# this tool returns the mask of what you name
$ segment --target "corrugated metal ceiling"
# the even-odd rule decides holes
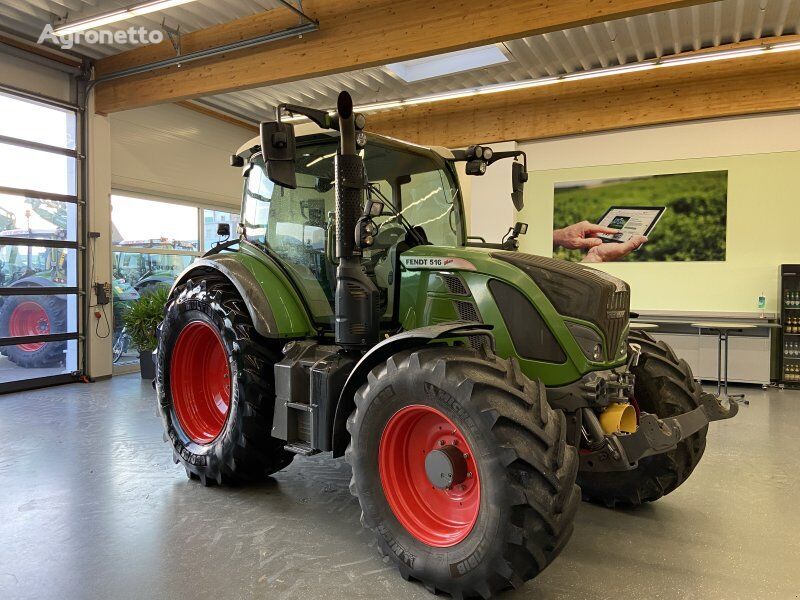
[[[273,114],[274,106],[282,102],[300,103],[320,108],[331,108],[340,89],[350,89],[357,104],[403,99],[485,85],[574,72],[593,68],[613,66],[691,50],[708,49],[732,42],[800,33],[800,0],[722,0],[718,2],[612,21],[510,41],[505,44],[514,60],[509,63],[408,84],[384,66],[203,98],[201,103],[255,122]],[[131,4],[133,0],[1,0],[0,19],[4,27],[24,35],[37,37],[45,23],[69,13],[69,20]],[[278,0],[199,0],[170,10],[131,19],[117,25],[122,29],[132,26],[158,27],[164,17],[171,27],[180,26],[182,32],[189,32],[276,7]],[[79,49],[94,58],[127,50],[125,45]]]
[[[54,23],[66,17],[70,22],[120,8],[140,3],[142,0],[0,0],[0,27],[28,38],[38,39],[45,25]],[[112,31],[124,30],[128,27],[158,29],[163,21],[173,29],[179,27],[183,34],[227,22],[280,6],[278,0],[198,0],[186,4],[155,13],[136,17],[103,27]],[[136,47],[129,44],[112,44],[108,45],[76,45],[73,50],[91,58],[99,58],[119,53]]]
[[[800,0],[724,0],[719,2],[617,20],[510,41],[505,44],[514,61],[509,63],[413,83],[406,83],[385,67],[379,67],[208,97],[200,101],[206,105],[256,122],[272,115],[276,105],[283,102],[297,103],[325,109],[335,106],[336,97],[342,89],[350,90],[357,104],[367,104],[447,92],[485,85],[575,72],[594,68],[614,66],[692,50],[707,49],[734,42],[800,33]]]

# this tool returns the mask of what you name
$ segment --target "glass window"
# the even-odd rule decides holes
[[[58,194],[74,196],[76,192],[76,159],[72,157],[0,143],[0,186]]]
[[[213,247],[214,243],[218,241],[217,230],[217,225],[221,223],[230,223],[231,237],[235,238],[238,225],[240,221],[240,214],[224,211],[209,209],[204,209],[203,214],[203,252],[208,251]]]
[[[33,239],[46,239],[51,240],[58,239],[75,242],[77,238],[77,204],[35,198],[0,194],[0,237],[23,237]]]
[[[401,214],[411,224],[423,229],[429,242],[434,245],[445,246],[457,246],[459,238],[459,217],[457,213],[457,205],[454,199],[454,189],[444,171],[437,170],[412,174],[409,182],[401,185]],[[385,219],[377,219],[376,223],[392,223],[397,221],[397,217],[391,216]]]
[[[78,371],[78,343],[76,339],[56,342],[42,342],[33,344],[0,346],[0,384],[30,379],[73,373]]]
[[[78,163],[76,159],[61,153],[35,150],[15,144],[0,143],[0,186],[19,190],[21,194],[33,189],[30,195],[0,194],[0,237],[22,244],[3,243],[0,247],[0,287],[16,295],[0,296],[0,388],[6,383],[78,372],[79,340],[49,340],[48,336],[79,333],[78,318],[81,299],[77,294],[63,294],[63,288],[78,288],[78,249],[43,246],[44,240],[57,245],[75,244],[78,240],[78,205],[73,202],[60,202],[38,197],[38,193],[76,196]],[[17,97],[12,94],[0,93],[0,135],[69,150],[76,150],[77,113],[73,111],[52,107],[44,103]],[[34,336],[45,340],[18,340]],[[20,294],[24,291],[33,291],[33,295]]]
[[[191,255],[179,255],[146,253],[131,251],[114,251],[113,256],[113,275],[116,282],[130,285],[140,291],[145,287],[152,285],[170,285],[184,269],[188,267],[196,257]]]
[[[253,166],[247,182],[244,219],[248,239],[268,246],[281,258],[292,273],[296,282],[303,287],[308,303],[315,318],[328,323],[333,318],[332,304],[335,281],[335,269],[326,258],[327,213],[334,209],[334,191],[329,185],[319,185],[318,178],[314,174],[297,172],[297,189],[289,190],[275,185],[268,179],[261,163]]]
[[[0,135],[16,138],[68,149],[76,149],[76,114],[72,111],[2,93],[0,93],[0,113],[4,118],[0,120]]]
[[[199,246],[198,235],[198,208],[191,206],[113,194],[111,199],[112,205],[112,243],[117,246],[127,246],[141,248],[188,251],[197,251]]]
[[[54,287],[77,287],[77,277],[76,250],[72,249],[28,246],[2,245],[0,249],[0,287],[30,286]]]
[[[0,338],[36,336],[77,332],[77,295],[65,295],[19,296],[0,297]],[[20,344],[8,344],[0,346],[0,383],[69,372],[77,370],[77,341],[31,342]]]

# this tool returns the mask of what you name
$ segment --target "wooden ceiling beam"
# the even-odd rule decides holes
[[[212,118],[240,127],[249,131],[254,134],[259,134],[259,127],[254,124],[232,116],[214,109],[200,105],[190,101],[178,101],[175,104],[181,107]]]
[[[300,37],[282,40],[144,74],[115,79],[98,85],[96,93],[96,111],[105,113],[326,75],[529,36],[609,20],[710,2],[706,0],[508,0],[501,2],[472,2],[448,0],[304,0],[303,8],[305,12],[319,21],[320,30]],[[183,52],[189,52],[212,47],[297,25],[297,16],[285,10],[274,10],[184,35],[182,39]],[[175,55],[170,42],[141,48],[97,61],[96,74],[100,76]]]
[[[415,106],[368,115],[367,130],[422,144],[452,147],[510,140],[533,140],[695,120],[794,110],[800,110],[800,62],[797,51],[761,55],[756,58],[711,62],[561,83],[551,86],[499,93]]]

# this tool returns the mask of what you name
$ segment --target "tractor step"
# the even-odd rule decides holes
[[[284,446],[284,449],[289,452],[303,456],[310,456],[315,454],[319,452],[319,451],[313,449],[309,443],[305,442],[294,442]]]
[[[339,346],[321,345],[314,340],[295,341],[287,345],[284,358],[274,365],[276,392],[272,437],[287,441],[287,451],[305,455],[331,450],[330,434],[338,395],[355,361],[353,357],[342,354]]]

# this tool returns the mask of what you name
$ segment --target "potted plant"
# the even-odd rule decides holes
[[[129,305],[123,314],[123,321],[131,340],[132,345],[139,351],[141,374],[142,379],[153,379],[155,375],[155,366],[152,354],[157,345],[157,327],[163,319],[164,310],[169,294],[169,289],[165,286],[161,286],[144,294]]]

